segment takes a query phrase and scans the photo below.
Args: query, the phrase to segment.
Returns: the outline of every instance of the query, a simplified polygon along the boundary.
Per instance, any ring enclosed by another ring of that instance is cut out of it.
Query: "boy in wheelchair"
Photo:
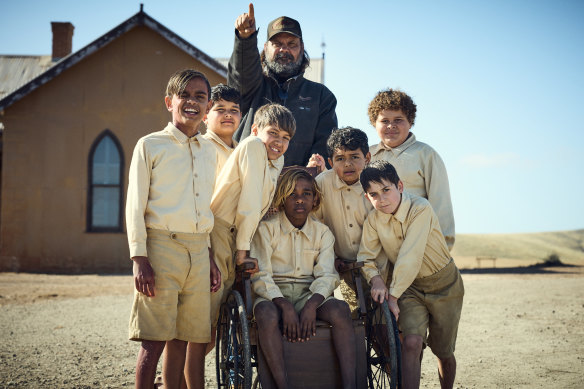
[[[355,337],[349,307],[345,302],[335,299],[332,294],[339,281],[339,276],[334,267],[334,237],[328,228],[310,215],[311,211],[318,208],[320,200],[318,187],[310,174],[300,169],[292,169],[283,174],[277,186],[273,204],[281,211],[271,218],[260,223],[251,244],[251,256],[258,259],[259,272],[252,278],[253,290],[257,296],[254,307],[260,345],[277,387],[281,389],[288,387],[283,351],[284,338],[290,342],[305,342],[316,335],[316,319],[331,323],[333,342],[340,367],[344,388],[356,388],[356,374]],[[267,386],[261,376],[262,388]]]

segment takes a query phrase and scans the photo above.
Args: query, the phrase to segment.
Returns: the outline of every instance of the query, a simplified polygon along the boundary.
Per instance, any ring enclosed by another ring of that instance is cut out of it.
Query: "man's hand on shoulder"
[[[245,39],[250,37],[256,30],[255,18],[254,13],[254,8],[252,2],[249,5],[249,11],[238,16],[235,22],[235,28],[238,33],[240,38]]]
[[[149,297],[155,297],[155,285],[154,272],[149,260],[148,257],[141,256],[132,257],[133,263],[133,273],[136,290],[141,293]]]

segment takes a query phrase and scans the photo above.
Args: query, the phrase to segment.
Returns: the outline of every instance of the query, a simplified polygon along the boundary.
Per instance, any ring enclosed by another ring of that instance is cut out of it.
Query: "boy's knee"
[[[255,319],[259,328],[277,327],[279,322],[279,315],[278,311],[276,307],[273,303],[267,301],[263,301],[256,306],[254,310]]]
[[[421,336],[417,335],[406,335],[403,341],[403,346],[406,352],[411,353],[420,353],[422,350],[423,343],[423,339]]]
[[[330,314],[331,320],[333,323],[346,322],[351,320],[351,312],[348,304],[344,301],[335,299],[330,299],[332,300],[327,301],[327,307]]]

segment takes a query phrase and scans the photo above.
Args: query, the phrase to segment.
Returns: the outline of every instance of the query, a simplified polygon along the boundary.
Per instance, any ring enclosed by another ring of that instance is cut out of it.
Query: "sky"
[[[455,216],[457,233],[519,233],[584,229],[584,95],[584,1],[548,0],[421,1],[313,1],[297,0],[288,2],[254,1],[256,24],[260,28],[259,41],[263,45],[268,22],[283,14],[301,22],[306,49],[311,57],[322,56],[322,41],[326,43],[325,84],[336,95],[339,126],[352,126],[365,130],[373,146],[379,139],[367,116],[367,105],[379,90],[397,87],[409,94],[417,105],[416,123],[412,129],[417,139],[430,145],[440,154],[447,167]],[[51,53],[51,21],[70,22],[74,25],[73,50],[79,50],[139,11],[140,1],[28,0],[16,1],[0,0],[0,54],[46,55]],[[248,11],[248,1],[164,1],[142,0],[145,12],[181,37],[213,57],[229,57],[233,46],[234,22],[237,16]]]

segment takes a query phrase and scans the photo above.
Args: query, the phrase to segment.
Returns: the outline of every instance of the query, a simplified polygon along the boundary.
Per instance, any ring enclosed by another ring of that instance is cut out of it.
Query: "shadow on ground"
[[[547,266],[540,264],[520,267],[490,268],[459,269],[461,274],[574,274],[578,273],[581,266],[575,265],[565,264],[553,266]]]

